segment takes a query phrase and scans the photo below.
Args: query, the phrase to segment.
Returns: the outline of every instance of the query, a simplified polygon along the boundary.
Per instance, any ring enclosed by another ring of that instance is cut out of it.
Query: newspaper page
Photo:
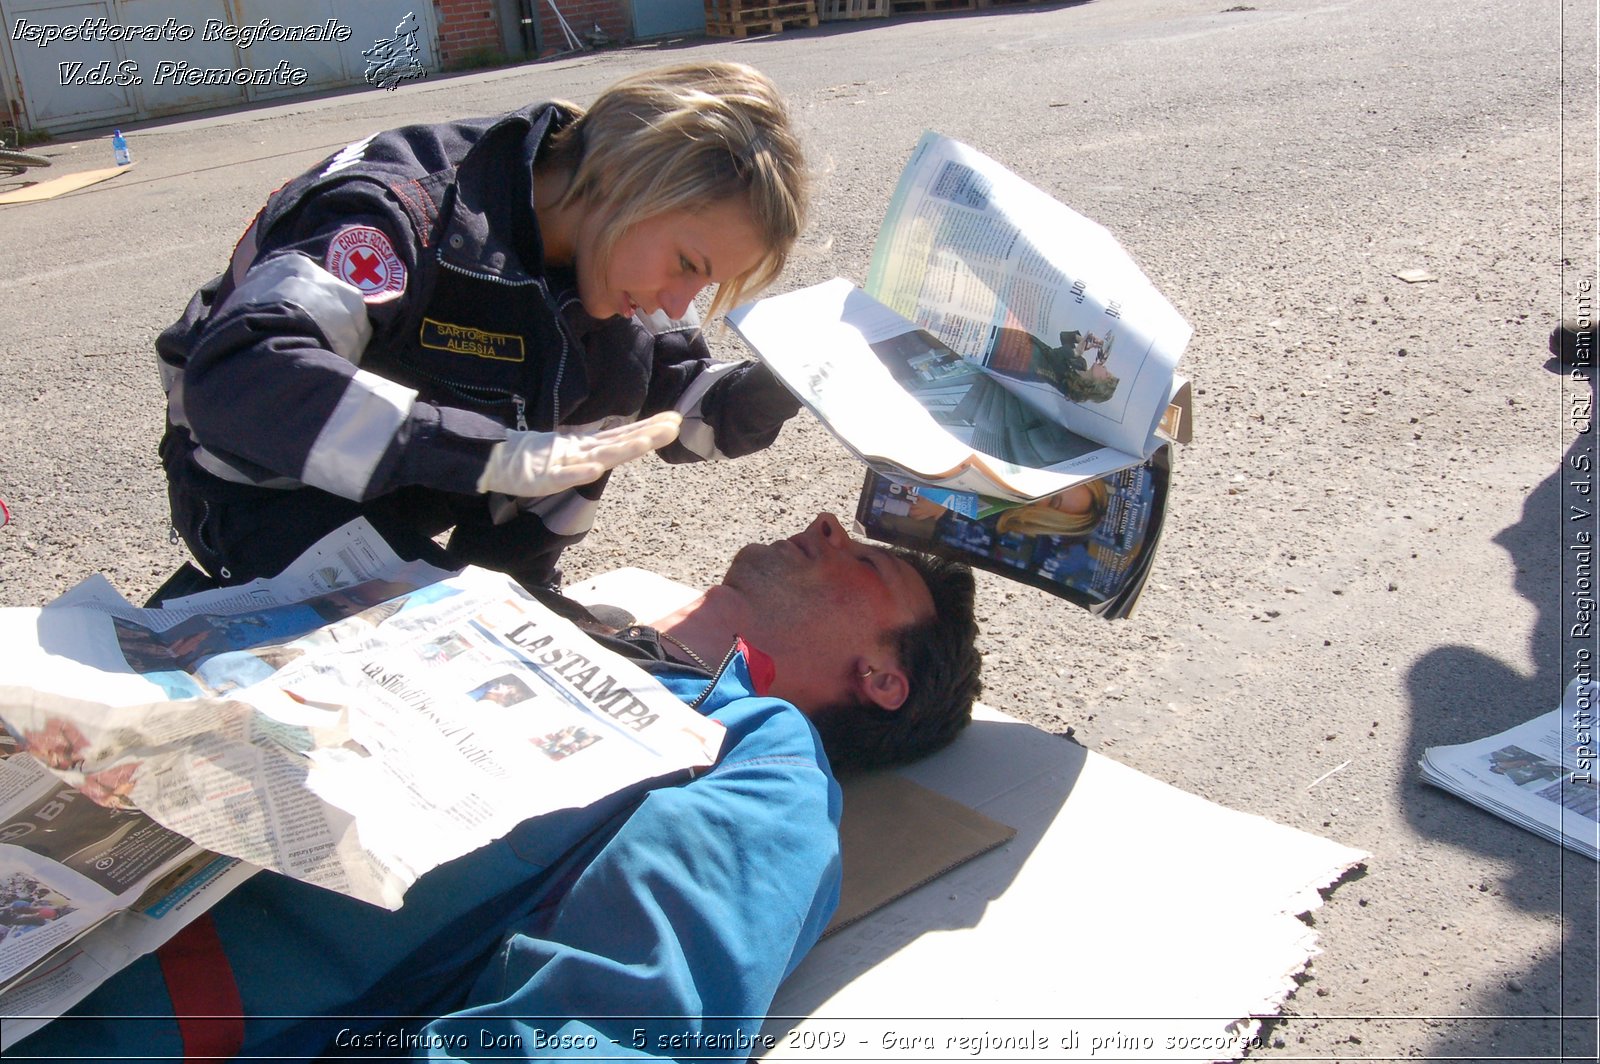
[[[91,606],[153,631],[163,632],[197,615],[232,615],[302,602],[354,585],[382,579],[399,590],[411,590],[451,576],[451,572],[425,563],[403,561],[365,518],[357,518],[319,540],[276,577],[257,579],[242,585],[214,589],[170,600],[154,610],[134,607],[99,574],[91,576],[53,601],[50,606]]]
[[[206,848],[392,909],[422,872],[500,837],[523,820],[559,808],[581,806],[634,783],[713,763],[721,742],[721,727],[687,707],[636,665],[606,651],[502,575],[470,568],[457,576],[379,603],[285,643],[250,643],[248,638],[289,626],[300,604],[227,617],[243,649],[224,649],[200,663],[191,679],[213,692],[194,698],[112,706],[92,698],[22,687],[0,687],[0,717],[14,736],[66,781],[108,803],[135,807]],[[118,620],[124,650],[150,632]],[[94,620],[97,611],[70,606],[49,611]]]
[[[144,954],[152,952],[258,870],[254,866],[195,848],[195,856],[158,879],[129,907],[113,913],[105,921],[73,939],[27,969],[0,993],[0,1052],[6,1049],[74,1006],[108,978]]]
[[[69,1009],[122,967],[158,947],[259,869],[251,864],[204,850],[135,810],[102,807],[60,781],[0,731],[0,898],[6,906],[0,925],[0,1050]],[[345,588],[346,613],[356,610],[363,597],[413,589],[451,575],[434,567],[401,561],[365,520],[357,520],[322,539],[278,577],[189,597],[172,609],[139,610],[96,573],[41,610],[0,610],[0,633],[8,649],[9,676],[71,692],[75,683],[93,683],[96,697],[143,701],[177,688],[183,697],[205,689],[184,672],[205,658],[205,640],[193,641],[183,622],[227,632],[227,623],[192,619],[202,615],[217,618],[304,602],[309,595]],[[339,614],[335,599],[323,598],[323,614],[301,612],[296,635]],[[58,615],[52,609],[83,607],[104,616]],[[72,878],[82,865],[91,887]],[[112,669],[84,668],[92,660]],[[152,646],[172,653],[148,654]]]
[[[1025,503],[1142,462],[1145,439],[1131,452],[1103,445],[1069,430],[994,383],[994,376],[843,279],[746,304],[727,315],[730,325],[789,388],[849,448],[864,461],[942,487]]]
[[[26,969],[118,911],[132,905],[157,879],[199,854],[199,848],[137,810],[105,810],[89,796],[66,785],[8,741],[0,751],[0,846],[0,988],[8,986]]]
[[[1424,780],[1447,790],[1511,822],[1587,856],[1600,861],[1600,799],[1597,795],[1596,774],[1595,710],[1600,684],[1576,678],[1568,685],[1560,708],[1493,736],[1464,744],[1427,748],[1420,763]]]
[[[877,237],[866,290],[967,359],[987,367],[1004,387],[1078,434],[1143,458],[1151,454],[1153,434],[1174,392],[1174,368],[1193,331],[1108,231],[1057,201],[973,148],[930,131],[923,135],[899,181]]]

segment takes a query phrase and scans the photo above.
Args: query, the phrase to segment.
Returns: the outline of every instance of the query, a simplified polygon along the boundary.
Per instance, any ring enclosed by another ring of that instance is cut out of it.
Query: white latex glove
[[[566,435],[554,433],[514,431],[492,449],[476,488],[480,492],[497,492],[519,497],[542,497],[596,480],[607,470],[670,444],[678,435],[682,416],[669,410],[647,419],[588,435]]]

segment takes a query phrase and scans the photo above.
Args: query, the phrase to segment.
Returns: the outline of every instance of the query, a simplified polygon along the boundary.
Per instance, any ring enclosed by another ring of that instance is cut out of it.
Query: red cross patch
[[[336,277],[358,289],[366,302],[382,302],[395,298],[404,292],[407,270],[384,233],[370,226],[351,226],[342,230],[330,241],[324,267]]]

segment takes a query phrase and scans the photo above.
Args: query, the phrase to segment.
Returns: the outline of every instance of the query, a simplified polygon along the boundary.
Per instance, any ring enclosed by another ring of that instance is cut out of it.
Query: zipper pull
[[[515,412],[516,429],[520,431],[527,431],[528,427],[525,416],[526,404],[524,399],[519,395],[513,394],[511,398],[514,404]]]

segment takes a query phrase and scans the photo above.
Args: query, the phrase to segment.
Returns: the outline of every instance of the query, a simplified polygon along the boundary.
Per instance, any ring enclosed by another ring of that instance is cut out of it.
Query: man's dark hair
[[[837,705],[812,716],[835,772],[899,765],[928,755],[947,745],[970,722],[972,706],[980,692],[981,656],[976,645],[977,628],[974,611],[974,580],[970,568],[955,561],[895,548],[891,552],[914,568],[926,584],[935,606],[932,620],[901,629],[890,637],[911,684],[908,697],[897,710],[885,710],[870,704]]]

